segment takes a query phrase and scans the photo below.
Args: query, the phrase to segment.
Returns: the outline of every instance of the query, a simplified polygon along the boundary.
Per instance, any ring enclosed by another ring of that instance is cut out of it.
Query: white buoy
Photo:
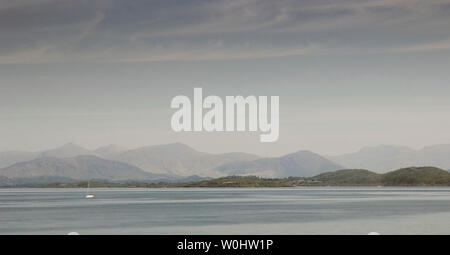
[[[369,235],[381,235],[377,232],[371,232],[369,233],[367,234]]]
[[[79,235],[79,233],[77,232],[70,232],[66,235]]]

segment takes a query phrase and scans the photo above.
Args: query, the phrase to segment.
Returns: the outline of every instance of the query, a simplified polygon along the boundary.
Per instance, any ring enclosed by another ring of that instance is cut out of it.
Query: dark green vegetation
[[[312,178],[322,185],[337,186],[450,186],[450,172],[434,167],[411,167],[401,169],[383,174],[379,174],[364,170],[343,170],[321,174]]]
[[[285,187],[308,186],[450,186],[450,172],[441,169],[432,167],[411,167],[401,169],[384,174],[379,174],[364,170],[341,170],[333,172],[324,173],[311,178],[293,177],[278,179],[268,179],[251,176],[232,176],[214,179],[188,182],[171,183],[163,182],[156,183],[126,182],[118,183],[98,181],[90,181],[90,187],[123,187],[131,188],[135,187],[148,188],[193,187]],[[69,187],[82,188],[87,187],[87,181],[81,182],[73,182],[65,183],[61,182],[50,184],[37,185],[40,187],[53,187],[62,188]]]
[[[331,186],[365,186],[382,185],[382,174],[378,174],[367,170],[354,169],[356,170],[341,170],[333,172],[323,173],[312,178],[318,182],[316,183],[324,183]]]
[[[228,177],[220,178],[209,180],[205,180],[193,182],[167,183],[168,182],[150,183],[133,182],[125,183],[117,183],[101,182],[97,181],[93,182],[90,182],[90,187],[113,187],[142,188],[149,188],[192,187],[290,187],[294,186],[290,183],[285,182],[286,179],[282,179],[278,180],[274,179],[265,179],[253,176],[232,176]],[[82,188],[87,187],[87,181],[71,183],[56,183],[44,185],[43,187],[49,187],[62,188],[66,187],[77,188]]]
[[[290,183],[286,182],[286,179],[265,179],[253,176],[230,176],[228,177],[221,178],[210,180],[206,180],[198,182],[195,182],[180,184],[183,187],[287,187],[294,186]]]
[[[384,174],[382,177],[382,183],[387,186],[395,186],[399,185],[414,186],[423,186],[427,185],[436,186],[450,186],[450,172],[438,168],[428,167],[423,167],[421,168],[406,168]]]
[[[432,167],[412,167],[397,170],[384,174],[379,174],[364,170],[357,169],[353,170],[342,170],[324,173],[310,178],[293,177],[281,179],[263,179],[252,176],[247,177],[239,176],[234,176],[205,181],[182,184],[183,187],[283,187],[306,186],[450,186],[450,172],[441,169]]]

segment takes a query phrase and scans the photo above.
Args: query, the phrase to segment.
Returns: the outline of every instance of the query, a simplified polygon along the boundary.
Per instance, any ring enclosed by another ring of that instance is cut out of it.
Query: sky
[[[239,151],[254,153],[263,156],[276,156],[300,150],[310,150],[327,156],[356,151],[362,147],[389,144],[420,148],[427,145],[450,143],[450,1],[380,0],[355,1],[337,0],[274,1],[270,0],[196,0],[125,1],[109,0],[90,1],[21,0],[0,0],[0,150],[44,150],[72,141],[90,149],[109,144],[118,144],[127,148],[176,142],[185,143],[201,151],[216,153]],[[170,108],[170,100],[177,95],[193,96],[193,87],[203,87],[203,95],[232,96],[280,96],[280,139],[273,143],[259,143],[259,132],[174,133],[169,124],[174,110]]]

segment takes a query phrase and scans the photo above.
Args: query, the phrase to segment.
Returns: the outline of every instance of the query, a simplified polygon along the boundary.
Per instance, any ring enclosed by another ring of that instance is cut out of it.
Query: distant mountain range
[[[93,153],[98,156],[103,157],[113,157],[118,154],[126,150],[117,145],[112,144],[106,146],[100,147],[94,150]]]
[[[152,174],[144,171],[134,166],[121,162],[104,159],[89,155],[84,155],[71,158],[63,158],[45,157],[39,158],[29,161],[14,164],[6,168],[0,169],[0,175],[10,178],[29,178],[45,176],[70,178],[76,180],[81,180],[98,179],[111,181],[130,180],[147,180],[166,177],[165,175]]]
[[[450,185],[450,172],[434,167],[410,167],[408,168],[404,168],[382,174],[376,173],[366,170],[361,170],[357,169],[353,170],[341,170],[334,172],[325,173],[314,177],[314,180],[326,185],[335,186],[352,186],[356,185],[361,186],[371,186],[375,185],[388,186],[446,186]]]
[[[343,169],[365,169],[380,173],[412,166],[434,166],[450,170],[450,145],[439,145],[426,147],[420,150],[414,150],[406,147],[390,146],[366,147],[355,153],[325,157],[309,151],[301,151],[280,157],[262,158],[252,154],[244,153],[231,153],[215,154],[200,152],[186,145],[179,143],[150,146],[129,150],[125,150],[115,145],[104,146],[92,151],[71,143],[57,148],[40,152],[9,151],[0,153],[0,179],[11,181],[11,179],[26,181],[33,179],[40,182],[48,182],[52,180],[79,180],[98,179],[110,181],[139,180],[147,181],[152,180],[180,180],[188,178],[194,180],[209,177],[220,177],[234,175],[251,175],[274,178],[295,177],[307,177],[316,176],[322,173]]]
[[[319,175],[311,177],[268,178],[262,178],[255,176],[230,176],[205,180],[194,180],[182,182],[177,182],[165,183],[161,182],[157,183],[144,183],[140,182],[124,183],[98,182],[91,182],[91,186],[96,187],[139,187],[143,188],[147,187],[156,188],[181,187],[287,187],[310,186],[362,186],[367,187],[374,186],[378,187],[399,186],[450,186],[450,172],[441,169],[432,167],[411,167],[397,170],[382,174],[376,173],[366,170],[353,169],[347,170],[341,170],[323,173]],[[78,182],[64,182],[46,184],[34,185],[36,187],[54,187],[65,188],[69,187],[80,188],[86,187],[86,181],[80,181]]]
[[[93,155],[94,153],[86,149],[76,145],[72,143],[68,143],[60,147],[53,149],[45,151],[39,152],[13,151],[0,152],[0,168],[8,167],[16,163],[27,161],[39,158],[51,157],[58,158],[65,158],[74,157],[82,155]]]
[[[400,169],[383,174],[376,173],[366,170],[340,170],[332,172],[323,173],[316,176],[307,178],[301,177],[295,177],[279,179],[263,179],[252,176],[243,177],[241,176],[231,176],[223,178],[194,182],[183,184],[173,184],[173,186],[192,187],[284,187],[307,186],[450,186],[450,173],[442,169],[431,167],[411,167]]]
[[[450,169],[450,144],[445,145],[437,145],[425,147],[420,150],[415,150],[407,147],[395,146],[388,146],[366,147],[355,153],[346,154],[337,156],[328,156],[327,158],[347,168],[354,169],[365,169],[381,173],[401,168],[412,166],[433,166],[445,169]]]
[[[290,154],[276,158],[262,158],[251,161],[227,163],[216,168],[217,170],[225,175],[251,175],[269,177],[275,178],[282,177],[296,176],[309,177],[325,172],[343,169],[343,167],[317,154],[307,151],[298,151],[300,152]]]
[[[250,161],[258,158],[258,156],[245,153],[236,153],[214,154],[199,152],[188,146],[180,143],[176,143],[172,144],[162,145],[144,147],[132,150],[125,151],[121,153],[111,156],[110,159],[128,163],[139,167],[148,172],[184,176],[194,175],[207,176],[220,176],[221,174],[214,169],[220,165],[232,162]]]
[[[19,162],[29,161],[38,157],[39,153],[35,152],[15,151],[6,151],[4,152],[0,152],[0,168],[8,167],[9,166]]]

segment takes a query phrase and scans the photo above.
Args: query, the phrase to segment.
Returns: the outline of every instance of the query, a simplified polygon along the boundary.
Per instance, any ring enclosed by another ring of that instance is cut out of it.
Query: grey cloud
[[[200,0],[178,1],[171,0],[157,1],[119,1],[115,0],[95,1],[57,1],[43,0],[36,4],[20,1],[13,4],[9,1],[0,1],[0,63],[46,61],[142,61],[252,58],[312,54],[337,54],[355,52],[359,53],[378,51],[392,52],[405,47],[420,50],[422,45],[441,45],[435,50],[447,50],[442,45],[447,45],[450,19],[448,3],[438,0],[422,2],[405,0],[387,1],[304,1],[282,0],[278,1],[264,0],[224,0],[210,1]]]
[[[93,24],[99,21],[101,14],[105,7],[105,3],[100,1],[93,2],[91,1],[41,1],[33,4],[27,3],[22,5],[18,4],[8,7],[4,7],[0,8],[0,55],[7,56],[16,54],[19,55],[40,51],[43,55],[37,57],[45,58],[44,54],[56,53],[61,54],[83,37]]]

